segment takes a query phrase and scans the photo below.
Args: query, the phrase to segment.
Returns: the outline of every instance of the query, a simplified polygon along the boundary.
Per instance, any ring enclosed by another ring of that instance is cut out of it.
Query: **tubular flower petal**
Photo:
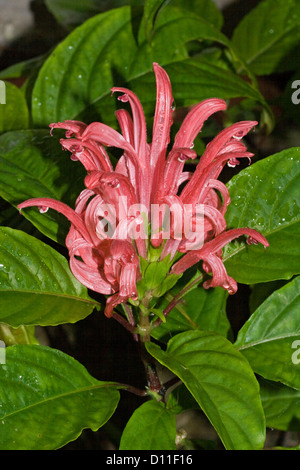
[[[203,247],[198,250],[190,251],[181,258],[178,262],[174,264],[171,271],[176,274],[180,274],[201,260],[203,261],[203,269],[207,272],[212,272],[213,278],[203,284],[204,288],[220,286],[227,290],[231,294],[235,293],[237,289],[237,284],[227,273],[221,258],[221,249],[228,243],[234,239],[244,235],[248,236],[247,243],[250,244],[262,243],[267,248],[269,245],[268,241],[259,233],[256,230],[247,228],[242,228],[240,229],[232,229],[221,233],[214,238],[203,245]]]
[[[267,247],[268,243],[264,237],[253,229],[246,228],[226,230],[225,212],[230,202],[229,190],[218,178],[225,165],[236,166],[241,158],[248,158],[250,164],[252,154],[248,152],[242,140],[257,123],[253,121],[245,121],[234,124],[221,131],[207,146],[193,173],[186,168],[188,160],[195,160],[194,142],[205,121],[215,113],[226,110],[226,102],[217,98],[208,99],[194,106],[188,113],[175,137],[173,145],[169,151],[173,111],[173,96],[169,77],[164,69],[154,62],[153,66],[157,89],[155,113],[152,134],[152,143],[147,142],[146,121],[141,103],[136,95],[126,88],[112,87],[112,93],[120,93],[117,100],[130,105],[131,113],[124,109],[116,110],[116,116],[121,132],[99,122],[88,124],[73,120],[50,124],[51,132],[55,129],[65,129],[65,137],[60,140],[63,149],[70,152],[72,160],[81,162],[87,173],[84,183],[86,187],[77,198],[74,210],[61,202],[46,198],[31,199],[20,204],[19,210],[36,205],[42,213],[52,208],[63,214],[71,223],[66,242],[70,258],[70,267],[75,277],[88,288],[108,296],[105,313],[109,317],[113,315],[113,310],[116,306],[129,300],[138,300],[137,283],[141,277],[140,257],[152,259],[150,253],[157,248],[161,260],[168,255],[173,264],[170,273],[180,274],[201,260],[204,272],[211,274],[211,278],[204,283],[205,288],[221,286],[232,294],[237,290],[237,283],[227,273],[222,260],[222,249],[228,242],[245,235],[248,243],[260,243]],[[111,162],[106,147],[119,147],[123,152],[115,168]],[[177,252],[183,254],[179,261],[173,261]],[[186,184],[181,191],[182,182]]]

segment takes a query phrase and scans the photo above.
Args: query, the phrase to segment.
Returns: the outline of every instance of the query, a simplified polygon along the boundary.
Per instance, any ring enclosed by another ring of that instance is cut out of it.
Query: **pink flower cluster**
[[[179,251],[183,256],[171,267],[171,273],[180,274],[200,260],[205,271],[213,276],[203,284],[205,288],[220,286],[232,293],[236,292],[237,284],[227,273],[222,260],[222,249],[229,241],[246,234],[248,243],[260,243],[268,247],[268,241],[255,230],[247,228],[227,230],[224,216],[230,200],[227,188],[218,178],[225,164],[236,166],[241,158],[251,159],[252,154],[247,151],[241,139],[258,123],[251,121],[238,122],[221,131],[207,146],[194,172],[185,171],[186,160],[196,159],[197,155],[193,148],[194,141],[201,129],[205,120],[214,113],[226,109],[226,103],[220,99],[208,99],[193,107],[186,116],[176,136],[172,148],[168,151],[173,110],[173,98],[169,77],[163,68],[154,62],[157,91],[156,105],[152,135],[152,143],[148,143],[145,118],[141,104],[136,95],[128,89],[114,87],[111,92],[118,92],[120,102],[129,102],[131,113],[124,109],[116,110],[116,116],[122,133],[102,123],[96,122],[87,125],[78,121],[68,120],[62,123],[50,124],[51,129],[62,128],[66,130],[65,139],[61,139],[62,148],[71,152],[71,159],[80,161],[86,169],[85,188],[80,194],[73,210],[64,203],[47,198],[31,199],[20,204],[19,209],[37,205],[43,211],[52,208],[64,214],[72,223],[66,241],[70,257],[70,267],[75,277],[89,289],[110,296],[107,300],[105,314],[110,317],[115,306],[130,299],[137,299],[137,282],[141,277],[139,257],[147,258],[149,243],[161,250],[161,259],[168,255],[172,260]],[[152,208],[157,207],[172,208],[172,218],[168,238],[162,223],[156,223],[156,230],[149,232]],[[187,213],[192,227],[201,227],[200,244],[197,230],[191,231],[191,237],[177,231]],[[122,149],[123,153],[114,169],[105,147],[116,147]]]

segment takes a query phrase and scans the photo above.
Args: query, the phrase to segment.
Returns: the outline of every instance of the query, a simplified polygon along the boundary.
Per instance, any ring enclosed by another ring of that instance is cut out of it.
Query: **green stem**
[[[150,333],[151,327],[149,317],[149,313],[145,305],[141,308],[140,312],[138,329],[139,335],[140,356],[142,361],[144,365],[146,375],[147,383],[147,387],[149,391],[149,395],[154,396],[160,402],[163,398],[159,395],[163,388],[161,383],[157,372],[156,365],[152,356],[148,352],[146,348],[146,344],[151,341]]]

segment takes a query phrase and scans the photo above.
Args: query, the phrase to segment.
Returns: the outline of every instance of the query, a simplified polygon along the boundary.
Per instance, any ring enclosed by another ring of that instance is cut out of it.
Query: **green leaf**
[[[207,290],[203,289],[203,287],[199,287],[186,294],[173,310],[169,313],[164,324],[152,330],[152,336],[157,339],[165,341],[169,340],[170,336],[181,332],[193,329],[212,331],[225,335],[228,333],[229,325],[226,315],[226,307],[227,293],[223,288],[218,288]],[[171,295],[167,295],[160,307],[162,311],[172,299]]]
[[[188,59],[187,44],[192,41],[211,41],[231,49],[231,42],[215,26],[187,8],[183,8],[180,1],[181,8],[172,7],[162,8],[156,18],[151,40],[144,39],[141,44],[137,45],[132,29],[132,12],[129,6],[108,11],[93,17],[77,28],[63,41],[55,49],[46,61],[40,71],[33,91],[32,106],[33,119],[35,127],[48,126],[50,122],[62,121],[66,119],[79,119],[89,123],[93,120],[100,120],[116,126],[114,114],[116,103],[110,96],[112,86],[126,86],[132,88],[144,74],[149,74],[151,85],[143,88],[143,94],[138,96],[143,104],[150,102],[153,108],[155,101],[155,82],[152,70],[154,61],[163,66]],[[180,67],[180,75],[177,80],[174,96],[180,105],[192,104],[206,97],[219,96],[223,98],[240,96],[251,98],[263,105],[264,113],[269,116],[268,122],[272,120],[270,111],[264,99],[255,84],[251,85],[233,73],[197,59],[177,66],[172,77],[175,81]],[[152,25],[153,12],[161,2],[148,2],[150,10],[145,11],[145,15]]]
[[[265,435],[265,427],[263,411],[260,399],[258,383],[248,363],[227,339],[214,333],[202,331],[189,331],[177,335],[170,340],[166,352],[153,343],[147,343],[148,352],[156,359],[180,378],[198,403],[218,433],[226,449],[239,450],[254,450],[263,447]]]
[[[8,346],[15,344],[39,344],[39,342],[35,336],[35,326],[20,326],[16,328],[11,327],[11,326],[4,323],[0,323],[0,340],[4,341],[5,345]]]
[[[159,10],[169,3],[170,0],[146,0],[145,2],[143,15],[140,27],[139,36],[139,41],[145,40],[150,41],[152,32],[153,32],[155,20],[158,14],[159,14]]]
[[[175,415],[163,405],[151,399],[136,409],[126,425],[121,438],[120,446],[120,450],[176,450],[175,442],[176,434]]]
[[[193,13],[194,17],[196,15],[202,17],[206,21],[210,23],[220,30],[223,24],[223,16],[221,10],[218,8],[213,0],[190,0],[187,2],[184,0],[171,0],[170,5],[181,9],[185,9]]]
[[[51,450],[59,448],[78,437],[84,428],[91,428],[94,432],[101,427],[113,414],[119,401],[119,394],[116,385],[106,382],[101,382],[93,378],[82,365],[71,357],[57,350],[42,346],[28,345],[16,345],[6,348],[6,364],[0,367],[0,450]]]
[[[295,69],[299,63],[300,17],[300,6],[298,0],[275,0],[264,0],[257,5],[250,13],[243,18],[233,33],[232,41],[235,48],[251,70],[256,74],[263,75]]]
[[[70,160],[69,155],[62,151],[58,137],[51,137],[48,130],[27,130],[21,131],[9,132],[0,137],[0,163],[2,170],[0,174],[0,195],[7,201],[14,206],[30,198],[39,197],[48,197],[62,201],[74,208],[76,199],[83,188],[83,181],[85,174],[83,166],[79,163]],[[41,232],[50,238],[63,244],[70,227],[69,221],[63,216],[55,211],[50,210],[42,215],[35,207],[22,212]]]
[[[294,389],[277,382],[272,382],[264,380],[260,382],[261,397],[265,415],[267,427],[278,429],[284,431],[300,431],[300,411],[299,406],[300,394],[300,390]]]
[[[73,28],[81,24],[89,18],[103,11],[117,7],[128,3],[128,0],[76,0],[76,3],[72,0],[44,0],[49,10],[55,17],[59,23],[68,28]]]
[[[29,124],[29,114],[27,105],[25,97],[23,92],[16,86],[9,82],[4,82],[5,84],[6,104],[0,104],[0,134],[8,131],[22,129],[26,129]]]
[[[63,323],[72,323],[84,318],[91,313],[99,304],[88,296],[86,288],[79,283],[71,273],[66,259],[52,248],[26,233],[8,228],[0,227],[0,321],[15,327],[22,325],[55,325]]]
[[[180,384],[173,389],[168,396],[167,407],[175,413],[178,414],[184,411],[189,410],[200,410],[199,405],[191,394],[185,386],[184,384]]]
[[[32,95],[32,110],[33,120],[36,127],[46,127],[52,122],[62,121],[66,119],[72,119],[85,112],[84,118],[90,121],[96,115],[99,120],[99,113],[104,110],[95,103],[106,95],[110,95],[110,89],[116,84],[120,85],[128,77],[129,66],[133,60],[136,50],[136,44],[131,29],[130,7],[124,7],[105,12],[90,19],[76,29],[63,41],[57,46],[40,70]],[[110,113],[108,119],[112,118],[114,113]]]
[[[239,332],[234,346],[245,355],[253,370],[267,379],[281,382],[291,387],[300,389],[299,347],[300,327],[300,275],[295,279],[273,293],[261,304],[244,325]]]
[[[225,246],[223,257],[227,271],[236,281],[247,284],[271,281],[279,279],[289,279],[300,272],[300,246],[299,242],[300,214],[300,148],[290,148],[257,162],[243,170],[228,183],[231,201],[226,214],[227,228],[249,227],[258,230],[266,237],[270,245],[266,250],[261,246],[249,246],[245,243],[238,240]]]
[[[215,27],[207,21],[188,9],[174,8],[170,5],[166,8],[162,8],[155,24],[155,28],[152,34],[151,44],[146,40],[142,43],[136,52],[134,60],[131,66],[131,71],[130,78],[134,78],[143,74],[151,70],[153,62],[157,62],[164,67],[166,64],[186,59],[188,56],[186,45],[191,41],[202,41],[204,40],[216,42],[227,47],[231,46],[230,42],[227,37],[223,34]]]
[[[21,78],[27,77],[31,74],[33,70],[37,70],[42,64],[44,61],[46,56],[42,55],[36,57],[17,62],[0,71],[0,79],[4,79]]]
[[[234,73],[201,58],[186,58],[179,61],[174,61],[164,67],[170,77],[173,95],[177,106],[186,106],[205,99],[215,97],[226,99],[237,97],[245,97],[250,98],[265,105],[264,99],[260,93],[252,86]],[[145,110],[149,109],[155,95],[155,82],[153,79],[153,73],[150,69],[149,72],[130,80],[130,86],[143,100],[143,105]]]
[[[144,8],[144,12],[139,33],[139,40],[141,43],[145,40],[150,41],[151,37],[155,30],[155,25],[158,18],[164,7],[168,7],[165,13],[168,14],[170,9],[176,8],[185,11],[185,15],[188,12],[192,12],[193,16],[198,16],[215,26],[217,29],[221,29],[223,22],[223,17],[221,12],[214,3],[212,0],[190,0],[188,3],[183,0],[146,0]]]

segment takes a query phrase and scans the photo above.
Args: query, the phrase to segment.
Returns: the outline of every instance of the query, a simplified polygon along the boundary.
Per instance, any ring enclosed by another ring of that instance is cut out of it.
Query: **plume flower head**
[[[222,248],[233,239],[246,235],[248,243],[262,243],[266,248],[269,244],[264,237],[253,229],[245,228],[227,230],[224,216],[230,200],[228,189],[218,178],[225,165],[233,167],[239,164],[240,159],[251,160],[252,154],[247,151],[242,139],[257,123],[256,121],[242,121],[223,129],[207,146],[194,172],[187,171],[185,165],[187,160],[195,160],[197,155],[193,148],[194,142],[204,123],[212,114],[226,110],[226,102],[218,98],[207,99],[192,108],[185,117],[170,149],[170,132],[174,107],[170,80],[163,67],[153,63],[157,92],[151,144],[147,142],[146,121],[141,103],[136,95],[126,88],[114,87],[111,93],[117,93],[119,101],[130,105],[131,113],[126,109],[117,109],[116,116],[121,133],[100,121],[89,124],[73,120],[50,124],[51,133],[58,128],[66,130],[65,137],[60,140],[63,149],[71,153],[71,160],[80,161],[86,170],[85,187],[76,200],[74,210],[61,202],[46,198],[38,198],[25,201],[18,206],[20,210],[32,206],[38,206],[43,213],[50,208],[58,211],[68,218],[71,224],[66,240],[70,258],[70,267],[75,277],[89,289],[109,296],[106,305],[105,313],[109,318],[113,313],[114,307],[129,300],[138,300],[137,282],[141,279],[140,258],[147,259],[150,246],[159,249],[160,259],[170,256],[171,273],[179,275],[201,260],[204,271],[211,274],[211,278],[203,284],[205,288],[221,286],[231,294],[236,292],[237,284],[227,273],[222,260]],[[114,169],[108,154],[109,146],[122,149],[122,154]],[[181,258],[174,262],[174,256],[179,253]],[[184,231],[185,225],[188,220],[189,229]]]

